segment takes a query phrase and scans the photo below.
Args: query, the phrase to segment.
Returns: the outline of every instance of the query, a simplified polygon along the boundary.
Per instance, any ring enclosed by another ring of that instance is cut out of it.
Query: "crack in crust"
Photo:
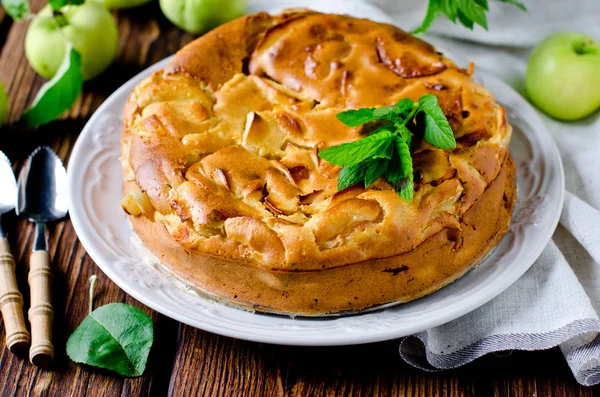
[[[449,241],[458,249],[462,248],[462,216],[474,205],[500,173],[507,157],[511,131],[503,110],[490,93],[430,45],[394,27],[351,17],[294,10],[277,16],[260,13],[241,18],[212,31],[181,50],[169,66],[146,79],[133,90],[125,109],[125,126],[123,136],[123,164],[126,180],[146,193],[155,209],[149,219],[163,224],[171,237],[187,250],[219,256],[269,270],[306,271],[330,269],[379,258],[388,258],[410,252],[446,228]],[[340,168],[318,158],[319,149],[362,138],[370,127],[347,128],[334,117],[344,109],[389,105],[405,97],[416,100],[425,93],[435,94],[449,119],[459,146],[453,150],[440,150],[415,137],[413,144],[416,192],[412,204],[402,200],[385,180],[380,179],[366,189],[355,185],[337,193],[337,178]]]

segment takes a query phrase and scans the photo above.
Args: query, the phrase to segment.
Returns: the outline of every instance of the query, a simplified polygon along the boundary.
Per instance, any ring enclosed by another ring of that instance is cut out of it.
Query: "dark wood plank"
[[[399,358],[394,341],[358,346],[315,348],[279,346],[246,342],[218,336],[182,325],[172,381],[169,390],[171,395],[205,395],[209,396],[230,395],[257,396],[449,396],[595,396],[600,394],[600,387],[587,388],[578,385],[574,380],[558,349],[541,352],[516,352],[507,356],[490,355],[456,370],[434,373],[427,373],[411,367]]]
[[[4,346],[4,332],[0,330],[0,388],[3,396],[115,396],[189,396],[196,395],[219,396],[412,396],[600,396],[600,387],[586,388],[576,384],[558,349],[531,353],[518,352],[506,357],[488,356],[459,369],[436,373],[427,373],[409,366],[400,359],[394,341],[360,346],[317,348],[278,346],[242,341],[215,335],[180,324],[146,308],[124,293],[98,269],[79,242],[70,222],[66,220],[51,226],[49,235],[55,276],[54,287],[56,362],[51,371],[38,370],[22,358],[14,357]],[[93,81],[86,83],[81,99],[59,120],[32,132],[9,126],[0,129],[0,149],[9,154],[16,171],[33,148],[41,144],[50,145],[67,164],[77,136],[89,117],[108,95],[139,71],[173,53],[194,38],[173,27],[161,14],[156,1],[146,6],[116,13],[120,32],[119,57],[109,70]],[[93,273],[98,275],[95,306],[118,301],[136,305],[151,315],[155,323],[156,342],[150,357],[146,374],[140,378],[128,379],[100,370],[72,363],[65,354],[66,338],[87,314],[88,279]],[[29,104],[44,81],[28,65],[23,52],[23,41],[27,26],[26,22],[12,23],[0,9],[0,78],[6,85],[12,105],[9,121],[14,122]],[[27,264],[32,242],[32,225],[10,214],[5,223],[18,267],[19,285],[28,305]],[[34,10],[46,5],[44,0],[32,0]]]

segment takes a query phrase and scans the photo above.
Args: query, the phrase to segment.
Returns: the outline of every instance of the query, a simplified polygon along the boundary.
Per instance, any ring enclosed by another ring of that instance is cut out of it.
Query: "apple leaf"
[[[69,338],[67,342],[67,354],[73,361],[111,370],[128,377],[135,377],[143,375],[154,338],[152,321],[149,316],[137,307],[121,303],[112,303],[103,306],[91,312],[81,323]]]
[[[142,375],[145,369],[150,350],[154,340],[154,333],[152,320],[146,313],[136,307],[121,303],[112,303],[93,310],[94,287],[97,279],[96,275],[92,275],[90,279],[89,300],[89,314],[69,337],[66,346],[67,354],[73,361],[114,371],[124,376],[133,377]]]
[[[48,2],[52,8],[53,10],[57,10],[67,5],[79,5],[84,3],[84,0],[48,0]]]
[[[77,99],[80,94],[82,89],[83,81],[81,70],[81,55],[69,45],[64,58],[57,72],[53,78],[41,87],[33,102],[32,106],[25,111],[21,117],[21,121],[26,127],[30,128],[48,123],[58,117],[66,110],[70,108]]]
[[[15,20],[20,20],[26,18],[30,13],[30,8],[29,4],[27,0],[1,0],[2,5],[8,15],[12,17]]]

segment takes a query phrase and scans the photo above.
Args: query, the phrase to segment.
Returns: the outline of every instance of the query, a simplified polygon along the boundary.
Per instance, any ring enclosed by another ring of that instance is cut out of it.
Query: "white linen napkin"
[[[600,119],[597,113],[579,122],[561,123],[541,115],[558,146],[564,164],[566,181],[565,202],[559,225],[551,241],[531,269],[513,285],[493,300],[457,320],[400,340],[399,347],[401,357],[414,366],[431,371],[458,367],[490,352],[510,350],[534,350],[560,347],[577,381],[584,385],[600,384]],[[530,9],[526,14],[511,5],[490,0],[489,32],[477,27],[473,32],[440,18],[425,39],[455,55],[475,62],[476,67],[495,74],[524,94],[523,77],[531,47],[551,33],[566,30],[579,31],[600,40],[600,0],[557,1],[553,0],[521,0]],[[426,2],[414,0],[372,0],[368,1],[338,0],[250,0],[250,10],[277,10],[288,7],[307,7],[323,11],[349,14],[395,24],[407,31],[418,26],[425,12]]]

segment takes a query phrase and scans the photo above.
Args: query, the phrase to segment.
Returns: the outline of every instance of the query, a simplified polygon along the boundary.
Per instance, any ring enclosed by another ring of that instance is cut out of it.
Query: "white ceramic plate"
[[[492,253],[476,268],[457,281],[435,293],[412,302],[364,314],[340,317],[292,319],[288,317],[247,312],[204,299],[180,289],[147,263],[147,259],[131,243],[131,228],[119,204],[122,188],[122,174],[119,159],[123,108],[128,94],[137,83],[154,71],[165,66],[169,59],[165,59],[130,80],[106,100],[88,122],[75,145],[68,168],[71,219],[80,240],[91,257],[106,274],[126,292],[153,309],[186,324],[222,335],[259,342],[295,345],[340,345],[366,343],[401,337],[446,323],[479,307],[499,294],[516,281],[533,264],[549,240],[557,224],[563,201],[564,183],[563,169],[557,149],[539,117],[529,104],[510,87],[491,75],[480,73],[478,78],[508,110],[509,120],[514,128],[511,150],[517,167],[518,198],[510,229]]]

